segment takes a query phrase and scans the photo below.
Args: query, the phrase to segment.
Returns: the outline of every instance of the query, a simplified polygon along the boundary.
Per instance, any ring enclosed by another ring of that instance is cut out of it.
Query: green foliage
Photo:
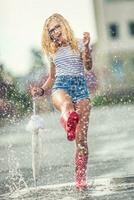
[[[19,91],[15,85],[16,84],[12,85],[11,85],[7,91],[6,96],[6,97],[9,101],[14,107],[15,111],[16,109],[17,114],[18,114],[21,116],[25,114],[23,113],[30,112],[32,108],[32,101],[30,95],[28,93],[20,92]]]
[[[125,104],[134,103],[134,95],[130,93],[131,94],[113,94],[105,95],[99,96],[101,95],[95,95],[92,100],[93,105],[96,106],[108,105],[121,104]]]
[[[46,65],[44,62],[43,58],[43,54],[41,50],[40,49],[32,48],[31,51],[31,56],[32,64],[31,68],[32,70],[35,69],[40,68],[41,66],[41,68]]]

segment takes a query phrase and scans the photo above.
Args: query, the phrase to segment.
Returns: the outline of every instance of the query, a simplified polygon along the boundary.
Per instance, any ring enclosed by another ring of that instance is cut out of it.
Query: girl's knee
[[[66,101],[62,102],[61,106],[63,110],[70,110],[74,109],[73,103],[70,101]]]
[[[81,122],[82,120],[83,122],[83,119],[87,121],[89,118],[91,108],[88,106],[84,106],[77,109],[77,110],[79,114]]]

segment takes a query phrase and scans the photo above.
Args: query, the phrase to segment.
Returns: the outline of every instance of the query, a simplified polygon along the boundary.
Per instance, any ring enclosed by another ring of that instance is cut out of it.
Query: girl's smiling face
[[[56,42],[59,43],[57,42],[61,43],[63,39],[62,29],[61,25],[58,21],[54,20],[52,21],[51,21],[48,27],[48,32],[50,37],[53,42]]]

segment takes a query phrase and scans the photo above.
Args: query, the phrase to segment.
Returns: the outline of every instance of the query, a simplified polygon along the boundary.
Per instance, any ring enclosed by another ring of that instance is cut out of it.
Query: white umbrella
[[[35,99],[33,99],[33,115],[32,115],[30,120],[27,125],[26,129],[31,132],[32,132],[32,163],[33,175],[35,187],[37,184],[38,177],[39,175],[41,162],[42,158],[41,159],[42,150],[41,152],[42,148],[42,142],[41,137],[40,133],[41,134],[40,130],[43,129],[45,129],[44,119],[40,116],[36,114],[35,101]]]

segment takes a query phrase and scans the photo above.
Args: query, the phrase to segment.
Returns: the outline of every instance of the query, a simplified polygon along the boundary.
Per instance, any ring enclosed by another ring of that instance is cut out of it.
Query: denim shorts
[[[88,91],[86,80],[84,76],[74,76],[66,75],[64,76],[57,76],[55,80],[55,82],[52,88],[52,94],[56,91],[60,89],[62,89],[69,94],[69,95],[72,99],[73,102],[76,102],[82,99],[89,98],[89,89]]]

